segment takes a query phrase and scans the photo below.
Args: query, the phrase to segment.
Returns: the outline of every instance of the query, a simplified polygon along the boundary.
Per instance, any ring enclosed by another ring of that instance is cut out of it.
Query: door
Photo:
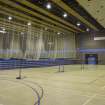
[[[86,54],[85,56],[85,60],[86,64],[98,64],[98,55],[96,54]]]

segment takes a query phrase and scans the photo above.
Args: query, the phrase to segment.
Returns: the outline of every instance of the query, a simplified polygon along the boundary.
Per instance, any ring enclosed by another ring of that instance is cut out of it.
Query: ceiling
[[[92,14],[90,15],[94,18],[105,28],[105,0],[77,0],[80,5],[84,8],[85,8],[86,12],[87,10],[89,14]]]
[[[78,0],[78,2],[75,0],[0,0],[0,25],[2,24],[6,26],[7,28],[11,28],[10,23],[8,20],[8,16],[12,16],[13,18],[14,19],[10,22],[14,25],[15,28],[21,30],[21,28],[19,29],[20,25],[23,29],[23,27],[27,28],[27,23],[30,22],[31,22],[34,27],[38,27],[50,29],[55,31],[68,32],[76,32],[74,33],[85,32],[88,28],[91,31],[96,30],[94,31],[102,30],[105,25],[105,22],[101,24],[100,24],[90,15],[92,10],[92,8],[87,12],[84,10],[86,9],[85,6],[88,0]],[[51,5],[51,9],[46,8],[47,3]],[[67,17],[62,16],[66,13],[67,15]],[[91,0],[93,1],[101,1],[99,0]],[[80,23],[79,27],[78,25],[77,27],[77,23]],[[85,9],[82,8],[83,5]],[[87,13],[90,12],[90,14]],[[77,3],[79,2],[80,4]],[[88,6],[87,9],[88,11]],[[99,22],[101,23],[100,20]],[[101,0],[103,1],[105,0]],[[98,2],[100,3],[102,2]],[[95,18],[95,15],[94,16]]]

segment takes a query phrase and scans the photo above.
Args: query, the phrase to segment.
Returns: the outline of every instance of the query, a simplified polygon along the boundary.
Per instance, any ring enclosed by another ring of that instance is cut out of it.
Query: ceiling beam
[[[50,23],[48,24],[52,23],[50,24],[54,24],[63,28],[65,28],[70,31],[75,32],[77,31],[67,26],[53,20],[38,13],[32,11],[17,4],[11,1],[7,0],[0,0],[0,2],[4,3],[11,6],[12,7],[27,13],[32,15],[38,18],[42,18],[41,19],[46,21]]]
[[[9,30],[20,32],[26,32],[24,33],[28,32],[28,26],[27,25],[23,25],[19,23],[12,21],[10,21],[6,19],[0,17],[0,28],[4,28],[8,31]],[[40,31],[41,29],[40,27],[40,29],[36,27],[31,26],[31,32],[36,32],[36,33]],[[45,31],[46,33],[51,31],[47,30],[42,30]],[[54,32],[56,31],[52,30],[50,30]],[[70,34],[68,32],[64,33],[67,34],[67,33]],[[56,32],[56,34],[57,34],[57,33]]]
[[[10,30],[20,32],[25,32],[25,34],[28,30],[28,27],[27,26],[23,27],[19,25],[16,25],[18,24],[14,22],[10,23],[12,22],[9,23],[6,19],[4,24],[3,20],[4,22],[4,19],[0,18],[0,27],[2,27],[6,29],[7,31]],[[36,32],[36,29],[39,33],[40,29],[33,27],[31,27],[31,32]]]
[[[55,31],[68,32],[65,28],[57,27],[57,26],[54,26],[50,24],[47,24],[46,22],[43,22],[43,21],[34,18],[18,12],[9,8],[6,8],[6,7],[0,5],[0,8],[3,8],[0,10],[0,13],[6,14],[5,15],[8,15],[8,16],[11,15],[13,17],[17,19],[21,20],[27,23],[30,20],[32,22],[33,25],[36,25],[45,28],[45,27],[49,29],[49,28]],[[38,21],[39,23],[37,23]],[[39,23],[40,23],[40,24]]]
[[[58,5],[58,6],[62,8],[70,14],[74,16],[75,17],[88,26],[93,29],[97,31],[98,31],[97,27],[96,27],[92,24],[89,22],[78,13],[71,8],[71,7],[66,4],[61,0],[50,0],[53,2]]]
[[[18,24],[14,22],[10,23],[12,22],[9,23],[6,19],[4,24],[4,21],[3,23],[4,19],[0,18],[0,25],[1,29],[2,27],[6,29],[7,32],[9,32],[9,30],[14,31],[27,33],[28,31],[28,26],[23,27],[18,25],[16,25]],[[40,29],[35,27],[31,27],[31,32],[37,33],[38,32],[42,29],[40,27]],[[47,32],[46,33],[50,31],[43,30]]]
[[[71,27],[77,30],[82,31],[81,29],[70,23],[69,23],[66,21],[55,15],[54,15],[51,13],[41,8],[36,5],[33,4],[28,1],[24,0],[15,0],[18,2],[25,5],[26,6],[38,11],[39,12],[44,14],[50,17],[51,18],[52,18],[58,21]]]
[[[6,30],[9,30],[21,32],[26,32],[26,29],[22,27],[18,26],[14,24],[6,23],[3,22],[3,19],[0,18],[0,27],[4,27],[3,28],[5,27]]]

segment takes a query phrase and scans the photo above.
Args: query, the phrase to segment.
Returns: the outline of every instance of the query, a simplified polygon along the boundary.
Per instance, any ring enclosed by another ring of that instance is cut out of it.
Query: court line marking
[[[83,105],[87,105],[91,100],[97,96],[97,94],[94,95],[87,100],[86,99],[85,103],[81,104]]]
[[[104,90],[105,88],[105,86],[101,87],[101,90]]]
[[[97,94],[99,93],[95,94],[90,98],[83,104],[81,105],[86,105],[98,95],[100,94]],[[99,90],[101,91],[105,89],[105,85],[101,87],[100,88]],[[101,78],[101,77],[100,76],[100,78]]]
[[[13,82],[17,82],[17,83],[25,85],[23,86],[27,86],[27,87],[32,89],[35,95],[37,95],[38,100],[33,104],[36,105],[40,105],[41,99],[43,96],[44,95],[40,96],[38,90],[37,92],[36,88],[33,87],[28,84],[27,83],[28,82],[29,84],[29,81],[25,81],[27,82],[25,83],[24,81],[18,82],[10,79],[4,78],[0,78],[0,80],[5,80]],[[30,82],[35,85],[37,84],[37,86],[43,89],[38,83],[35,83],[31,81]]]

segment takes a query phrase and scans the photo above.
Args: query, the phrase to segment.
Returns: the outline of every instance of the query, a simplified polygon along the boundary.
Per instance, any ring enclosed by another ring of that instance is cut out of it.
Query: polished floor
[[[81,70],[81,65],[67,65],[64,67],[65,72],[58,72],[59,68],[58,66],[54,67],[35,68],[33,69],[23,69],[22,72],[22,78],[21,80],[17,80],[15,79],[18,75],[18,73],[19,69],[15,70],[5,70],[0,71],[0,105],[105,105],[105,66],[103,65],[97,65],[99,66],[89,65],[91,66],[84,65]]]

